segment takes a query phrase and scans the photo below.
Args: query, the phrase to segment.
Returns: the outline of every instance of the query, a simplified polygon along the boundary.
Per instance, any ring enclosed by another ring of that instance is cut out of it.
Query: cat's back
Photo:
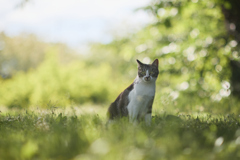
[[[129,86],[122,92],[120,94],[114,102],[124,101],[128,101],[128,99],[129,93],[133,91],[134,89],[134,83],[133,83]]]
[[[113,103],[112,102],[108,109],[108,115],[109,119],[114,119],[116,117],[127,116],[128,112],[127,114],[127,110],[126,108],[129,102],[129,97],[128,99],[129,94],[134,88],[134,83],[131,84],[131,85],[126,88],[123,92],[122,91]]]

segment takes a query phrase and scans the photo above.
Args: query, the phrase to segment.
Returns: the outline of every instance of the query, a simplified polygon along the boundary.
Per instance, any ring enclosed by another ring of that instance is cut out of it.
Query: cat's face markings
[[[142,78],[145,82],[149,82],[150,81],[154,78],[157,78],[159,72],[158,69],[158,59],[157,59],[151,64],[145,64],[141,62],[138,60],[137,59],[138,67],[138,74],[139,78]]]

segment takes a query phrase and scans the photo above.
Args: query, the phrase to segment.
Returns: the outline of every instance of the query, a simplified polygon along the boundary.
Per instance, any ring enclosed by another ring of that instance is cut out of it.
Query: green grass
[[[162,159],[185,160],[204,159],[230,159],[232,160],[240,158],[240,117],[237,115],[220,115],[200,114],[168,116],[165,114],[160,114],[154,115],[151,127],[147,126],[143,123],[136,125],[129,124],[126,119],[119,120],[107,127],[106,125],[105,108],[97,112],[100,114],[86,112],[79,114],[76,110],[68,111],[59,109],[53,110],[30,110],[10,112],[11,111],[2,111],[0,115],[0,159],[5,160],[17,159],[21,160],[30,159],[41,159],[62,160],[66,159],[81,160],[101,159],[114,160],[118,160]]]

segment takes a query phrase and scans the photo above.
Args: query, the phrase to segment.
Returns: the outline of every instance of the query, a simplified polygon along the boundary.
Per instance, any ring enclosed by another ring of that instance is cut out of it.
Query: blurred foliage
[[[240,158],[239,150],[240,148],[240,119],[238,115],[215,116],[207,114],[200,114],[196,116],[186,115],[182,114],[177,116],[167,115],[158,115],[153,118],[152,126],[148,127],[141,123],[135,127],[124,119],[106,127],[103,115],[84,115],[66,114],[60,111],[49,112],[49,111],[38,110],[32,111],[28,110],[24,112],[8,113],[1,113],[0,120],[0,159],[47,159],[62,160],[66,159],[81,160],[99,159],[108,160],[116,159],[137,160],[173,159],[192,160],[212,159],[221,160],[230,159],[235,160]]]
[[[26,71],[30,68],[35,68],[43,59],[44,54],[46,46],[43,42],[39,42],[35,36],[33,35],[21,35],[16,37],[12,37],[12,38],[7,36],[2,32],[0,35],[0,65],[1,67],[0,74],[3,78],[7,78],[12,76],[15,72],[20,71]]]
[[[230,79],[231,75],[230,60],[239,60],[239,51],[238,42],[232,37],[227,34],[224,17],[222,13],[222,5],[227,5],[228,3],[224,1],[182,0],[181,1],[175,0],[167,1],[153,0],[150,5],[142,9],[146,10],[153,18],[153,22],[140,31],[127,37],[117,38],[112,42],[108,44],[95,44],[92,49],[93,55],[112,64],[113,68],[122,68],[122,75],[127,71],[123,69],[127,67],[131,76],[134,62],[136,58],[149,62],[158,57],[159,63],[160,74],[157,82],[158,86],[158,92],[170,95],[174,99],[178,98],[186,102],[202,100],[206,99],[214,101],[220,101],[221,99],[229,96],[234,88],[231,88]],[[124,66],[125,63],[129,66]]]
[[[37,67],[43,60],[45,55],[46,49],[47,51],[49,47],[57,47],[59,50],[60,59],[59,60],[64,63],[68,63],[69,62],[76,57],[74,51],[70,49],[70,48],[63,44],[54,44],[43,42],[40,41],[36,36],[27,34],[22,34],[18,36],[14,37],[10,37],[6,36],[3,32],[1,33],[0,34],[0,76],[3,78],[9,78],[17,72],[20,71],[28,71],[29,69],[33,69]]]
[[[152,23],[146,26],[141,30],[123,37],[117,37],[111,42],[107,44],[95,43],[90,45],[91,49],[89,55],[76,56],[75,52],[63,44],[50,44],[41,42],[35,37],[31,35],[21,35],[18,37],[8,37],[1,32],[0,55],[0,73],[2,77],[0,91],[0,105],[11,107],[25,108],[29,106],[33,106],[48,107],[50,103],[59,106],[65,106],[86,103],[109,103],[115,99],[119,93],[125,89],[132,82],[136,76],[136,64],[135,60],[139,59],[146,63],[148,63],[158,57],[160,73],[157,82],[156,96],[154,105],[166,108],[178,108],[178,111],[182,110],[198,108],[208,108],[222,103],[222,111],[234,111],[238,110],[234,104],[238,101],[230,94],[234,89],[231,84],[231,79],[232,73],[230,65],[231,60],[239,61],[239,50],[238,43],[233,36],[229,36],[225,27],[225,20],[222,11],[222,6],[229,7],[228,1],[214,0],[205,1],[203,0],[174,0],[168,1],[152,0],[149,6],[141,9],[149,13],[153,20]],[[218,112],[218,106],[213,109]],[[227,102],[232,103],[230,108]]]
[[[239,61],[239,48],[238,43],[233,36],[229,36],[225,27],[225,21],[221,10],[222,6],[231,9],[231,4],[226,0],[152,0],[151,4],[144,9],[153,16],[154,21],[138,32],[124,37],[118,37],[108,44],[91,44],[91,54],[80,56],[63,44],[51,44],[42,42],[32,35],[22,35],[15,37],[8,37],[4,33],[0,33],[0,130],[0,159],[72,159],[76,160],[103,159],[128,159],[132,160],[145,159],[181,159],[186,160],[201,159],[240,159],[240,124],[238,100],[231,96],[232,87],[230,79],[233,73],[228,63],[233,60]],[[122,119],[106,127],[105,113],[107,108],[95,108],[87,107],[99,114],[95,115],[86,114],[76,115],[78,109],[82,111],[84,107],[77,107],[78,104],[88,103],[101,104],[108,104],[116,98],[119,93],[131,83],[136,76],[136,64],[135,59],[140,59],[147,63],[155,59],[159,58],[160,70],[153,110],[152,126],[145,126],[144,122],[136,126],[129,124],[127,119]],[[73,111],[67,114],[57,107],[67,107]],[[218,115],[217,114],[227,113],[233,112],[236,114]],[[5,106],[12,109],[7,111],[1,106]],[[13,108],[25,108],[15,112]],[[36,110],[24,109],[31,106]],[[170,112],[175,115],[165,115]]]
[[[59,52],[58,48],[52,48],[46,52],[44,60],[37,68],[33,70],[29,70],[27,73],[23,72],[18,72],[12,79],[2,80],[1,85],[0,91],[1,97],[1,104],[13,108],[11,107],[25,108],[31,105],[43,107],[48,107],[53,105],[61,106],[65,106],[85,103],[88,102],[97,103],[101,103],[109,101],[110,94],[114,92],[114,88],[113,84],[109,83],[109,75],[112,71],[111,66],[105,63],[99,64],[98,67],[89,66],[85,61],[77,60],[73,61],[68,64],[63,64],[58,61]]]

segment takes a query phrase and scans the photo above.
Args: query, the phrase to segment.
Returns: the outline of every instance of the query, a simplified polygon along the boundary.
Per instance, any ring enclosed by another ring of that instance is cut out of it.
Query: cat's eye
[[[140,69],[141,74],[142,73],[146,73],[146,70],[144,69]]]

